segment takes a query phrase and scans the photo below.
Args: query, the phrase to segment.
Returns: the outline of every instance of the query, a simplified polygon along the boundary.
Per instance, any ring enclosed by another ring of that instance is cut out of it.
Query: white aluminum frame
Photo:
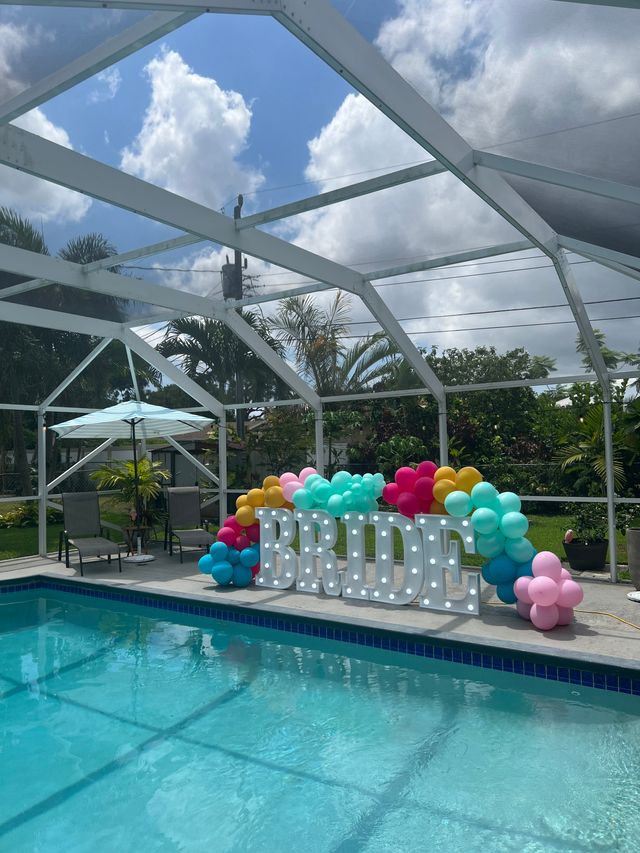
[[[220,476],[219,489],[221,515],[226,510],[226,412],[237,406],[222,404],[134,332],[131,328],[180,316],[196,315],[221,320],[291,386],[296,398],[259,404],[238,403],[238,407],[306,404],[314,410],[317,468],[323,465],[322,403],[390,396],[431,394],[437,399],[441,464],[447,462],[447,394],[494,388],[554,385],[571,381],[597,382],[602,386],[607,464],[607,495],[610,541],[615,542],[615,504],[621,502],[613,492],[610,381],[639,375],[634,371],[608,372],[565,254],[569,250],[635,279],[640,279],[640,259],[557,234],[501,176],[511,174],[629,203],[640,203],[638,188],[473,149],[382,57],[326,0],[92,0],[22,0],[24,5],[135,9],[155,12],[0,106],[0,163],[180,229],[180,236],[82,266],[0,245],[0,269],[26,276],[28,280],[0,292],[3,321],[96,335],[104,339],[39,406],[0,405],[37,412],[42,427],[46,410],[65,410],[50,404],[113,339],[124,343],[134,384],[139,397],[131,354],[132,350],[178,384],[219,421]],[[435,159],[235,220],[8,124],[13,119],[203,13],[270,14],[375,105]],[[444,387],[370,282],[536,247],[552,262],[592,362],[596,374]],[[362,274],[257,229],[267,223],[445,172],[452,173],[521,233],[524,239]],[[235,309],[296,294],[317,292],[341,288],[359,297],[416,371],[426,387],[408,391],[320,398],[246,323]],[[104,272],[119,264],[204,241],[228,246],[309,278],[309,284],[228,303],[207,299],[150,282]],[[6,301],[54,282],[85,290],[135,299],[150,304],[149,315],[124,324]],[[39,466],[40,551],[46,547],[47,483]],[[568,0],[638,9],[640,0]],[[616,580],[615,548],[611,548],[611,580]],[[39,430],[40,459],[44,459],[44,429]],[[2,5],[14,5],[15,0],[0,0]]]

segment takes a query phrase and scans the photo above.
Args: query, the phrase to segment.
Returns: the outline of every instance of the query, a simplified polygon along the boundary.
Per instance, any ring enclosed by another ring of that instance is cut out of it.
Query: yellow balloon
[[[246,494],[244,494],[239,496],[236,500],[236,508],[239,509],[244,506],[248,505],[248,499]]]
[[[236,521],[243,527],[248,527],[254,523],[256,519],[253,506],[247,504],[238,509],[235,514]]]
[[[447,513],[445,508],[443,504],[436,500],[434,500],[430,506],[429,513],[437,515],[446,515]]]
[[[250,490],[247,494],[248,504],[253,507],[259,507],[264,506],[265,493],[263,489],[256,488]]]
[[[452,481],[448,479],[442,479],[435,483],[433,490],[433,498],[439,503],[443,505],[447,495],[456,490],[456,484]]]
[[[265,506],[272,508],[279,508],[283,506],[285,502],[282,488],[278,484],[277,486],[273,486],[267,489],[265,493]]]
[[[455,482],[458,489],[470,494],[473,487],[483,480],[483,476],[478,470],[473,467],[468,466],[460,469],[457,473]]]
[[[266,492],[269,488],[276,487],[280,485],[279,481],[279,477],[273,475],[269,475],[264,479],[262,488]]]
[[[434,480],[437,482],[441,480],[449,480],[455,483],[456,477],[456,473],[454,469],[448,466],[445,466],[438,468],[434,475]]]

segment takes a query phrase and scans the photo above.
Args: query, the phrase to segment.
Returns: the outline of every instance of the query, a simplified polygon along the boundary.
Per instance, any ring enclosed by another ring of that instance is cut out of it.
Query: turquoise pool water
[[[636,851],[640,835],[640,702],[639,698],[469,668],[260,629],[179,616],[174,620],[138,608],[98,602],[89,607],[71,597],[29,594],[0,603],[0,851],[94,851],[150,853],[154,851],[361,853],[512,851]]]

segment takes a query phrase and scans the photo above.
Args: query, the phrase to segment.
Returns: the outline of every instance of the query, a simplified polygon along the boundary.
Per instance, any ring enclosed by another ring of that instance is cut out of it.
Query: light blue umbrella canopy
[[[134,425],[137,432],[147,438],[171,436],[202,430],[211,425],[212,420],[198,415],[140,402],[128,401],[60,423],[51,426],[62,437],[72,436],[76,438],[131,438]]]

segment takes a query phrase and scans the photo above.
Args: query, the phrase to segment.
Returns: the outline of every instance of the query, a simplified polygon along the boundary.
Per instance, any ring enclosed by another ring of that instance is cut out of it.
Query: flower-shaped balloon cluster
[[[210,574],[219,585],[232,585],[238,587],[246,587],[259,571],[260,550],[256,540],[252,541],[246,533],[242,533],[234,517],[230,516],[217,534],[217,541],[212,544],[208,554],[199,559],[198,566],[200,571],[206,574]],[[234,523],[238,529],[233,528]]]
[[[522,577],[516,580],[514,588],[517,599],[517,611],[521,617],[530,621],[538,629],[544,631],[549,630],[559,625],[569,625],[573,620],[573,609],[583,600],[584,594],[581,587],[562,566],[559,558],[551,552],[543,551],[535,556],[532,562],[533,577]]]

